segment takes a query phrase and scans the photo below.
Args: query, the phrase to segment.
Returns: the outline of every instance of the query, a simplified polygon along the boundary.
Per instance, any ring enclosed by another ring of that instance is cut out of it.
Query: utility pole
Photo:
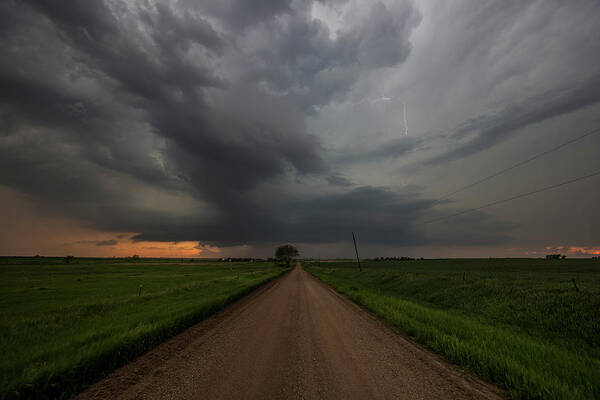
[[[355,236],[353,231],[352,234],[357,260],[358,264],[358,265],[360,272],[362,272],[362,268],[361,268],[359,256],[357,246]]]

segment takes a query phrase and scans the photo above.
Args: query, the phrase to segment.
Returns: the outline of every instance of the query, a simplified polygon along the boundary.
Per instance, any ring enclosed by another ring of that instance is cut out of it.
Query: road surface
[[[78,400],[91,399],[416,399],[500,399],[497,389],[463,373],[415,343],[394,331],[298,266],[284,276],[268,284],[214,316],[193,327],[113,373],[78,396]]]

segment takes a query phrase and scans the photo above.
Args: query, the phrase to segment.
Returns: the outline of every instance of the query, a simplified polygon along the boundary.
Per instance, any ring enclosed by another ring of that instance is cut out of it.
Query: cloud
[[[342,175],[338,174],[333,174],[326,177],[327,182],[331,185],[346,187],[351,186],[354,184],[348,179]]]
[[[548,247],[545,249],[550,249],[554,252],[558,253],[562,252],[566,252],[568,254],[582,256],[596,256],[600,255],[600,247],[596,246],[557,246],[553,247]]]
[[[359,42],[358,59],[361,64],[376,67],[392,67],[407,59],[411,49],[409,38],[411,30],[420,23],[421,15],[413,9],[411,4],[407,2],[397,2],[391,10],[383,2],[377,2],[372,5],[367,18],[363,22],[361,27],[356,31],[349,34]]]
[[[174,1],[73,0],[68,5],[47,0],[6,0],[0,6],[0,184],[29,196],[40,214],[57,214],[78,220],[84,227],[109,232],[133,232],[135,240],[202,242],[202,246],[226,246],[291,241],[330,243],[347,239],[348,231],[357,230],[365,243],[395,246],[420,245],[477,245],[507,242],[514,226],[480,212],[462,216],[454,224],[420,225],[441,213],[423,193],[435,192],[420,173],[423,165],[440,165],[484,151],[492,151],[528,127],[546,129],[548,121],[599,104],[600,79],[596,69],[597,51],[597,4],[584,0],[579,8],[550,3],[458,2],[441,6],[433,2],[391,1],[362,2],[358,1]],[[400,137],[402,103],[410,104],[411,137]],[[443,180],[450,186],[462,174],[449,171]],[[408,173],[397,165],[419,165]],[[413,182],[413,186],[394,186],[399,182]],[[445,203],[445,207],[461,209],[457,204]]]
[[[116,246],[118,243],[118,241],[114,239],[112,239],[108,240],[100,241],[96,242],[96,246]]]
[[[0,182],[43,197],[50,203],[70,198],[92,203],[95,197],[120,209],[130,195],[130,188],[111,185],[110,180],[128,180],[183,192],[189,196],[207,199],[224,208],[223,199],[238,196],[259,183],[286,174],[290,166],[301,174],[318,173],[327,169],[320,157],[318,140],[305,132],[301,111],[288,101],[274,98],[256,86],[242,82],[226,82],[214,74],[212,68],[223,50],[224,40],[202,16],[160,5],[137,4],[131,9],[121,2],[95,2],[93,8],[78,0],[67,7],[32,0],[25,2],[9,2],[2,5],[2,16],[9,21],[28,20],[28,25],[13,23],[5,36],[0,78],[4,127],[8,128],[0,143],[4,166],[18,169],[27,179],[15,179],[13,174],[2,174]],[[77,215],[94,221],[95,215]],[[241,200],[231,200],[237,207]]]
[[[282,14],[293,12],[291,0],[261,0],[250,3],[245,1],[235,0],[225,0],[217,2],[212,1],[180,0],[179,3],[188,9],[195,9],[214,17],[228,26],[228,28],[236,31],[240,30],[243,32],[254,25],[266,22]]]
[[[147,227],[143,233],[133,237],[136,241],[198,240],[203,243],[228,247],[243,244],[252,244],[286,242],[319,243],[331,243],[347,240],[350,231],[361,232],[362,241],[366,243],[405,246],[421,244],[477,244],[502,243],[509,238],[510,225],[496,221],[483,213],[475,213],[455,219],[461,223],[449,229],[446,225],[433,232],[423,229],[420,222],[440,213],[432,209],[437,202],[420,198],[418,188],[410,187],[395,190],[383,187],[362,186],[332,194],[308,196],[282,199],[278,202],[271,202],[255,213],[229,222],[221,222],[215,225],[178,221],[172,225],[160,224]],[[224,230],[220,223],[234,223],[235,232]]]
[[[389,140],[379,145],[375,148],[370,150],[352,151],[345,149],[341,151],[337,151],[332,156],[333,161],[337,163],[354,163],[375,162],[387,159],[393,159],[404,156],[418,149],[420,145],[424,142],[421,138],[411,137],[402,137]]]
[[[600,247],[581,247],[573,246],[569,248],[569,252],[572,253],[584,255],[596,255],[596,256],[600,255]]]
[[[446,139],[451,143],[457,143],[452,149],[429,159],[423,164],[440,164],[464,157],[483,151],[516,135],[520,129],[593,105],[600,102],[600,75],[596,75],[590,78],[577,82],[570,87],[551,90],[531,97],[520,103],[512,103],[505,107],[498,113],[491,115],[484,115],[468,121],[447,135]]]
[[[317,106],[347,92],[364,71],[400,64],[411,52],[409,36],[421,17],[409,1],[391,7],[375,2],[366,14],[333,40],[329,37],[327,25],[311,16],[310,7],[297,2],[262,2],[249,8],[245,2],[196,3],[132,2],[109,0],[89,2],[77,0],[66,5],[44,0],[10,1],[0,5],[3,35],[0,69],[0,111],[3,134],[0,138],[1,167],[0,182],[38,199],[38,207],[79,219],[87,226],[109,231],[142,232],[139,236],[175,241],[179,236],[218,242],[269,241],[288,227],[283,215],[269,216],[273,208],[282,207],[275,199],[285,197],[285,183],[297,175],[323,176],[335,187],[349,186],[350,180],[330,172],[319,139],[307,131],[305,120]]]
[[[199,244],[193,248],[198,249],[198,254],[209,253],[214,254],[221,253],[221,249],[215,246],[211,246],[206,244],[197,243]]]

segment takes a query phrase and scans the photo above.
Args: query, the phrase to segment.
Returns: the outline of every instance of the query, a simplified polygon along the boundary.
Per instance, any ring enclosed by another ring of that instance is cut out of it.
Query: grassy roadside
[[[459,366],[507,389],[511,397],[517,399],[600,399],[600,264],[591,260],[544,261],[540,260],[441,260],[437,261],[389,262],[367,262],[361,274],[353,263],[303,263],[304,267],[317,277]],[[576,291],[572,282],[574,277],[580,290]]]
[[[12,264],[6,258],[0,268],[0,351],[3,356],[0,360],[0,399],[32,398],[69,398],[107,373],[210,315],[270,280],[288,271],[269,263],[236,264],[178,263],[161,261],[128,263],[106,260],[83,260],[65,264],[60,260],[32,260],[32,264],[20,260]]]

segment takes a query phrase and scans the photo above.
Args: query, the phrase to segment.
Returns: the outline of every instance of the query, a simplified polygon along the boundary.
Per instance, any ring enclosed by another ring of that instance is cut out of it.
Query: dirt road
[[[313,277],[299,266],[291,272],[262,288],[218,314],[197,325],[115,372],[80,395],[78,399],[455,399],[500,399],[494,388],[462,373],[454,367],[393,331],[369,314]]]

